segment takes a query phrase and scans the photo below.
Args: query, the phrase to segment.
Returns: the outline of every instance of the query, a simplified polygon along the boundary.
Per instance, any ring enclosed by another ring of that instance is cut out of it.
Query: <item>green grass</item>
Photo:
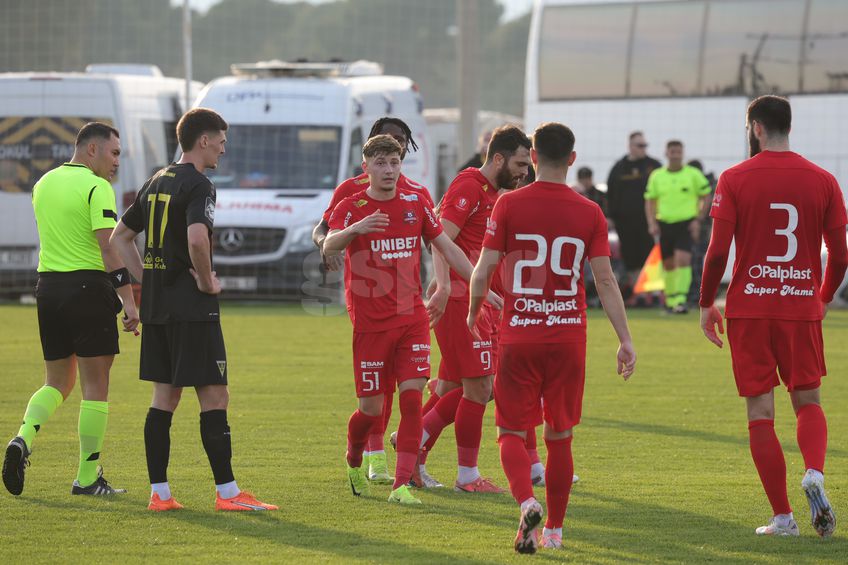
[[[300,307],[226,307],[222,318],[229,351],[234,467],[239,485],[282,508],[276,513],[230,515],[213,513],[214,488],[200,440],[197,400],[187,392],[172,425],[171,486],[187,510],[158,516],[145,510],[149,494],[143,446],[143,427],[151,386],[137,380],[139,340],[124,334],[112,375],[109,429],[103,459],[108,480],[130,492],[114,500],[77,499],[69,494],[77,462],[77,391],[40,432],[23,496],[15,498],[0,491],[0,562],[53,562],[230,561],[376,563],[518,563],[529,558],[513,555],[511,544],[517,520],[517,507],[508,495],[467,496],[447,490],[420,492],[423,508],[400,508],[387,505],[388,487],[372,487],[372,498],[354,499],[345,481],[343,458],[347,419],[356,405],[350,367],[350,327],[346,316],[321,317],[304,314]],[[786,393],[777,395],[777,430],[786,450],[791,500],[803,532],[800,539],[764,539],[753,536],[754,529],[771,515],[748,452],[744,403],[735,393],[727,349],[718,351],[701,336],[695,316],[666,318],[655,312],[630,312],[639,360],[636,375],[627,384],[614,374],[615,339],[601,313],[592,312],[583,423],[576,429],[574,448],[576,471],[581,477],[572,494],[565,529],[565,552],[539,552],[535,560],[589,563],[711,562],[722,563],[844,563],[848,550],[845,525],[830,540],[819,539],[810,527],[807,506],[799,485],[804,469],[794,438],[794,420]],[[1,437],[14,436],[30,394],[43,383],[35,310],[31,307],[0,306]],[[824,380],[823,395],[830,431],[827,490],[838,513],[848,509],[848,385],[844,377],[848,368],[848,312],[833,311],[824,324],[830,376]],[[447,484],[454,480],[455,445],[449,429],[429,458],[428,470]],[[502,484],[491,405],[486,417],[480,465],[483,472]]]

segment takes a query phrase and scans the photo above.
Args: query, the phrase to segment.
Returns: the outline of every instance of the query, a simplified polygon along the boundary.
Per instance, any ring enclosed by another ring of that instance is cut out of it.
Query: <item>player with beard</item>
[[[801,485],[810,505],[813,527],[820,536],[830,536],[835,528],[835,516],[824,490],[824,467],[827,444],[827,424],[820,402],[820,382],[826,373],[821,321],[848,267],[845,230],[846,212],[841,189],[833,175],[790,150],[791,107],[787,99],[768,95],[757,98],[748,106],[747,119],[751,158],[725,171],[720,178],[710,214],[715,219],[701,283],[701,328],[708,339],[720,347],[724,344],[715,332],[723,333],[723,318],[714,301],[728,258],[731,242],[735,237],[736,255],[732,278],[727,292],[725,312],[733,371],[739,395],[746,399],[751,454],[774,514],[768,525],[756,528],[756,535],[800,535],[787,495],[787,470],[783,451],[774,429],[774,390],[782,381],[787,387],[797,420],[797,440],[806,469]],[[820,252],[823,237],[828,250],[827,266],[822,278]]]
[[[439,345],[442,357],[435,394],[428,403],[433,407],[426,413],[417,475],[413,479],[416,486],[429,488],[443,486],[426,472],[426,457],[444,428],[454,422],[458,461],[458,473],[454,489],[466,492],[504,492],[488,479],[482,477],[477,466],[485,407],[491,398],[494,375],[494,355],[492,350],[491,331],[493,316],[488,308],[479,321],[477,338],[471,334],[465,323],[468,309],[468,286],[460,276],[446,268],[443,260],[434,252],[434,263],[437,285],[428,302],[428,310]],[[500,189],[515,189],[528,172],[530,141],[521,129],[513,125],[507,125],[494,130],[488,147],[486,162],[482,167],[464,169],[451,183],[439,207],[440,219],[447,235],[456,242],[473,264],[479,255],[488,220]]]

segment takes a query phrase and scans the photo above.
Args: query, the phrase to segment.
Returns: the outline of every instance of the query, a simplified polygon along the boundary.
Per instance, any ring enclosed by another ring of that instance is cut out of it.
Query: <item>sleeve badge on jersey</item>
[[[427,206],[424,206],[424,210],[432,226],[435,227],[439,225],[439,223],[434,216],[431,209]]]
[[[462,197],[458,200],[457,204],[457,208],[458,208],[462,210],[466,210],[468,206],[468,201],[466,198]]]
[[[486,233],[491,236],[495,236],[495,233],[497,229],[497,222],[495,221],[490,218],[487,220],[487,224]]]
[[[720,193],[716,193],[713,199],[712,206],[717,208],[720,207],[720,203],[722,199],[722,194]]]
[[[205,215],[207,219],[208,219],[210,223],[214,223],[215,212],[215,208],[216,204],[214,199],[208,196],[206,200]]]
[[[361,199],[357,201],[355,205],[358,207],[362,207],[368,204],[368,200],[366,199]]]
[[[352,218],[352,212],[347,212],[347,213],[343,224],[345,228],[348,227]]]

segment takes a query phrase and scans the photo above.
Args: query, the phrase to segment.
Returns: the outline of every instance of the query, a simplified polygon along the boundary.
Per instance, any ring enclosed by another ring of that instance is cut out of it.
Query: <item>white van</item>
[[[163,77],[158,68],[146,65],[92,65],[85,73],[0,73],[0,294],[11,295],[31,292],[36,278],[38,244],[37,231],[31,201],[31,188],[45,172],[69,160],[73,154],[75,137],[81,126],[90,121],[102,121],[116,127],[120,132],[123,152],[117,178],[113,181],[119,213],[132,202],[138,189],[154,171],[169,163],[176,150],[175,124],[181,115],[185,80]],[[196,93],[201,85],[195,82],[192,86]]]
[[[379,64],[363,61],[352,63],[290,63],[275,61],[232,66],[233,76],[212,80],[197,98],[196,106],[214,109],[229,123],[227,149],[216,170],[209,174],[217,189],[214,247],[216,271],[226,294],[270,298],[297,298],[316,294],[323,281],[311,233],[329,202],[333,189],[342,181],[361,172],[361,149],[375,119],[386,116],[397,116],[408,124],[420,150],[408,153],[403,165],[404,175],[426,186],[432,186],[434,171],[430,164],[423,106],[416,84],[409,78],[383,75]]]

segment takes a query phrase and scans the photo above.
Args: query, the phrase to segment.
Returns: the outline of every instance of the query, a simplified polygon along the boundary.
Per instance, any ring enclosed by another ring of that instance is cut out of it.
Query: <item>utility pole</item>
[[[191,94],[192,72],[192,34],[191,15],[190,0],[183,0],[183,48],[185,81],[184,104],[184,109],[188,110],[192,102]]]
[[[479,108],[479,84],[480,80],[479,63],[479,13],[477,0],[456,0],[457,38],[457,79],[459,100],[458,104],[460,116],[458,136],[458,158],[460,163],[470,154],[476,151],[477,127],[477,115]]]

